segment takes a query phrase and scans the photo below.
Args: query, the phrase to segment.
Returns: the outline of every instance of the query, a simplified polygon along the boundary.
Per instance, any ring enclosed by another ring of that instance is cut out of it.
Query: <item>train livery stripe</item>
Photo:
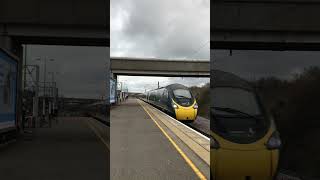
[[[175,148],[178,152],[183,158],[195,173],[201,180],[206,180],[206,178],[202,173],[195,165],[187,156],[179,147],[175,142],[165,131],[154,118],[146,108],[142,105],[140,101],[138,101],[138,102],[145,111],[157,126],[161,131],[167,138]]]

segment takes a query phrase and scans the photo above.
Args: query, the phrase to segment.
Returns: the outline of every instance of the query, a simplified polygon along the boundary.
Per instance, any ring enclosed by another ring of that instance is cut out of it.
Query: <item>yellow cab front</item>
[[[195,120],[197,116],[197,107],[198,109],[197,104],[195,99],[194,102],[191,106],[187,106],[187,107],[179,105],[179,104],[174,101],[172,102],[175,104],[175,108],[174,108],[177,121],[178,120]]]
[[[277,141],[278,135],[273,126],[271,126],[267,132],[262,138],[255,141],[247,142],[237,142],[229,140],[211,131],[211,149],[210,153],[211,157],[211,179],[222,180],[272,180],[276,173],[278,164],[279,154],[278,146],[279,146]],[[268,143],[271,145],[268,148]],[[275,147],[270,147],[273,145]]]

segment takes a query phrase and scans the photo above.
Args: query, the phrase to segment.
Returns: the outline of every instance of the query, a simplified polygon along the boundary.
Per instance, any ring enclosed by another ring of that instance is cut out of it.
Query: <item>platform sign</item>
[[[112,104],[116,102],[116,81],[114,79],[110,79],[110,103]]]
[[[15,127],[16,121],[16,106],[17,100],[16,102],[17,90],[17,65],[18,67],[17,61],[1,49],[0,50],[0,131],[4,130],[5,129]]]

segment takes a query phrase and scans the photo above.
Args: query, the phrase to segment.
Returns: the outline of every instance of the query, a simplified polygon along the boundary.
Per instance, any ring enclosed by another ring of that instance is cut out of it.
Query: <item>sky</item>
[[[198,59],[210,61],[210,0],[141,0],[137,1],[123,0],[111,0],[110,18],[110,52],[111,56],[149,58],[178,59],[189,60]],[[178,82],[187,86],[196,85],[200,86],[210,81],[209,78],[189,78],[169,77],[133,77],[123,76],[118,79],[125,82],[128,85],[129,91],[140,92],[144,92],[144,86],[150,86],[159,81],[165,84]]]
[[[126,0],[111,0],[110,18],[111,56],[140,57],[172,58],[201,59],[205,59],[209,60],[210,54],[209,50],[210,30],[210,1],[208,0],[143,0],[136,1]]]
[[[279,51],[245,50],[233,50],[231,56],[229,50],[211,50],[211,68],[222,70],[233,73],[243,78],[251,80],[258,79],[262,77],[268,77],[272,76],[277,78],[289,80],[293,78],[295,74],[299,74],[306,68],[313,66],[320,67],[320,52],[314,51]]]
[[[55,46],[33,45],[27,45],[27,64],[32,65],[39,65],[40,69],[40,81],[43,82],[44,78],[44,58],[49,59],[46,64],[47,72],[55,72],[54,79],[57,83],[57,88],[58,86],[60,94],[66,97],[89,98],[99,98],[106,95],[106,63],[109,58],[109,49],[105,47],[96,47],[74,46]],[[52,81],[52,75],[47,73],[46,77],[46,81]],[[36,60],[40,57],[41,61]],[[50,61],[50,59],[54,59],[54,61]]]

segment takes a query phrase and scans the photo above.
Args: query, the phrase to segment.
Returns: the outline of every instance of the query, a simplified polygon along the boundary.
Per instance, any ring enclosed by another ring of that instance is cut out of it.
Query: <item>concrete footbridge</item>
[[[210,20],[211,30],[211,38],[210,49],[249,49],[272,50],[320,50],[320,25],[317,17],[320,16],[320,0],[218,0],[211,3],[211,16]]]
[[[121,75],[142,76],[168,76],[175,77],[173,76],[186,77],[209,77],[210,75],[209,66],[210,68],[210,60],[184,59],[170,59],[148,58],[138,58],[116,57],[110,57],[111,64],[110,69],[113,76]]]

